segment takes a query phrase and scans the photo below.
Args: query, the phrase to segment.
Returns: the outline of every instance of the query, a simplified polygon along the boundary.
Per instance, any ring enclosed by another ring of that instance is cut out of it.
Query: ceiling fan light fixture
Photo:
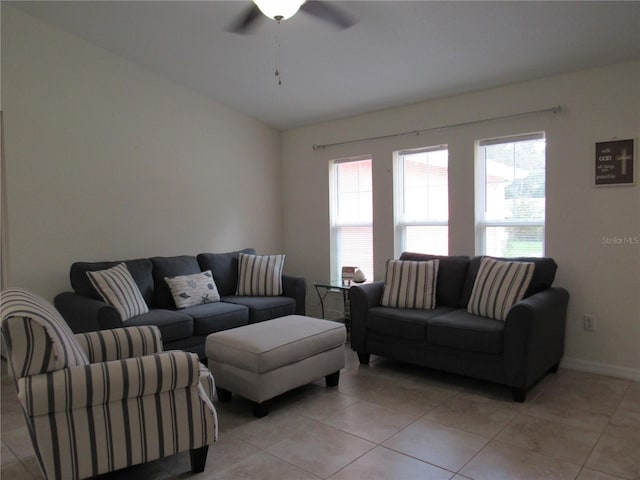
[[[269,18],[274,19],[279,22],[287,19],[293,16],[299,9],[305,0],[253,0],[263,14]]]

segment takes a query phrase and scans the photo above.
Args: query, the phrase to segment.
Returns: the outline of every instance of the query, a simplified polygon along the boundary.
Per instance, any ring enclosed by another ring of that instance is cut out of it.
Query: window
[[[373,248],[372,209],[372,162],[371,157],[364,158],[341,160],[335,160],[330,163],[330,214],[331,236],[331,279],[335,280],[340,279],[342,266],[356,266],[362,269],[367,278],[373,279]]]
[[[544,133],[477,141],[476,153],[476,252],[480,254],[507,257],[544,255],[545,203],[545,142]]]
[[[448,151],[446,145],[423,149],[397,152],[395,158],[395,190],[394,194],[395,212],[395,242],[396,258],[404,251],[447,255],[448,251]]]

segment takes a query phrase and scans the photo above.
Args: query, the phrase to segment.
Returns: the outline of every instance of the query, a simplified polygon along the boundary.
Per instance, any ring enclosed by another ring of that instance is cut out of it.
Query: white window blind
[[[331,280],[340,280],[342,266],[355,266],[361,268],[368,278],[373,278],[373,237],[372,220],[373,216],[372,207],[372,162],[370,157],[342,160],[335,160],[330,163],[330,184],[331,263]]]
[[[544,256],[545,206],[545,175],[546,165],[545,150],[546,146],[544,132],[517,136],[477,141],[476,158],[476,253],[504,257],[531,256]]]
[[[446,146],[427,148],[397,152],[395,156],[394,174],[395,180],[394,198],[395,220],[395,253],[397,257],[404,251],[447,255],[448,251],[448,150]]]

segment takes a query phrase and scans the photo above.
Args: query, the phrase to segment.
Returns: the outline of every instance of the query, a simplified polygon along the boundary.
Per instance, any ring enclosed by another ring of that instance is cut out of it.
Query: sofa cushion
[[[262,297],[250,296],[234,296],[221,297],[223,301],[245,306],[249,309],[249,323],[255,323],[283,316],[295,314],[296,303],[293,298],[281,296]]]
[[[410,252],[403,252],[399,260],[425,261],[437,259],[439,261],[438,274],[436,288],[436,306],[446,306],[454,308],[465,307],[469,299],[461,306],[461,299],[470,262],[470,256],[446,256],[425,254]]]
[[[498,354],[503,351],[503,336],[504,322],[472,314],[463,309],[459,309],[432,317],[428,320],[427,329],[427,339],[430,344],[470,351],[483,353]]]
[[[169,342],[189,337],[194,334],[194,323],[192,318],[184,313],[172,310],[152,309],[147,313],[133,317],[127,322],[127,326],[156,325],[160,330],[163,343]]]
[[[251,248],[247,248],[242,250],[225,253],[202,253],[197,255],[197,260],[202,271],[211,270],[219,292],[222,297],[236,294],[238,279],[238,258],[240,253],[255,254],[255,250]]]
[[[467,310],[471,313],[498,320],[505,320],[509,311],[514,304],[521,301],[531,281],[535,264],[528,262],[522,262],[506,261],[485,257],[482,261],[474,286]]]
[[[435,294],[439,260],[417,261],[387,260],[386,265],[385,284],[383,294],[380,302],[382,306],[415,309],[433,309],[436,303]]]
[[[453,310],[449,307],[437,307],[432,310],[402,309],[390,307],[377,306],[369,308],[365,326],[369,329],[388,336],[412,341],[424,341],[427,337],[427,323],[429,319]]]
[[[285,255],[281,254],[273,255],[253,255],[240,253],[238,261],[239,262],[237,295],[260,296],[277,296],[282,295],[282,273],[285,259]]]
[[[148,307],[138,287],[124,262],[112,267],[104,270],[94,271],[88,271],[87,274],[93,286],[98,292],[104,301],[114,307],[120,315],[120,319],[124,322],[134,316],[146,313],[149,311]]]
[[[92,285],[87,274],[88,271],[97,271],[111,268],[123,262],[124,261],[105,261],[103,262],[76,262],[71,265],[70,272],[70,276],[71,286],[77,294],[97,300],[103,300],[101,296]],[[135,281],[146,303],[149,307],[153,307],[154,299],[154,282],[152,272],[153,265],[149,259],[137,259],[133,260],[125,260],[124,262]]]
[[[172,277],[164,277],[170,289],[175,304],[178,309],[186,308],[197,305],[216,302],[220,301],[220,296],[213,278],[212,271],[208,270],[203,272],[187,275]]]
[[[247,308],[240,305],[224,302],[218,302],[199,305],[180,310],[180,312],[187,314],[193,318],[194,328],[194,335],[207,335],[219,331],[246,325],[249,323],[249,312]]]
[[[150,259],[153,266],[153,275],[155,292],[154,293],[154,306],[157,308],[176,308],[170,289],[164,277],[171,277],[194,274],[201,271],[195,256],[182,255],[184,256],[166,257],[154,257]]]
[[[533,262],[535,266],[532,279],[528,288],[525,293],[524,299],[536,293],[551,287],[556,274],[557,266],[556,262],[552,258],[546,257],[516,257],[512,258],[492,257],[499,260],[525,262]],[[478,273],[483,256],[477,256],[470,259],[467,275],[465,281],[460,304],[460,308],[466,308],[470,299],[476,277]]]

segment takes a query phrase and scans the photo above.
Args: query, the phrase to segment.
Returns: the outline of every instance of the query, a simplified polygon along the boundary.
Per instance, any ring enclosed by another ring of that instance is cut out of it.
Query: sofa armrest
[[[54,299],[54,304],[74,333],[79,333],[116,328],[121,328],[123,324],[116,309],[104,302],[70,292],[65,292],[57,295]]]
[[[91,363],[95,363],[143,356],[163,352],[163,346],[159,327],[151,325],[111,329],[76,334],[75,338],[85,351]]]
[[[148,395],[157,395],[162,392],[188,388],[197,388],[200,381],[200,365],[197,354],[179,351],[171,351],[147,356],[66,368],[58,371],[35,375],[19,379],[19,399],[29,417],[105,404]]]
[[[282,274],[283,296],[291,297],[295,300],[296,304],[295,314],[300,315],[305,315],[306,309],[306,279],[302,277]]]
[[[365,354],[366,328],[366,322],[369,308],[379,305],[384,288],[384,281],[377,281],[375,282],[352,286],[349,291],[351,322],[351,343],[352,349]]]
[[[507,379],[510,386],[520,388],[527,388],[540,378],[550,369],[558,364],[564,351],[565,327],[569,294],[564,288],[554,287],[539,292],[524,299],[513,306],[509,312],[505,321],[504,339],[505,366]]]

